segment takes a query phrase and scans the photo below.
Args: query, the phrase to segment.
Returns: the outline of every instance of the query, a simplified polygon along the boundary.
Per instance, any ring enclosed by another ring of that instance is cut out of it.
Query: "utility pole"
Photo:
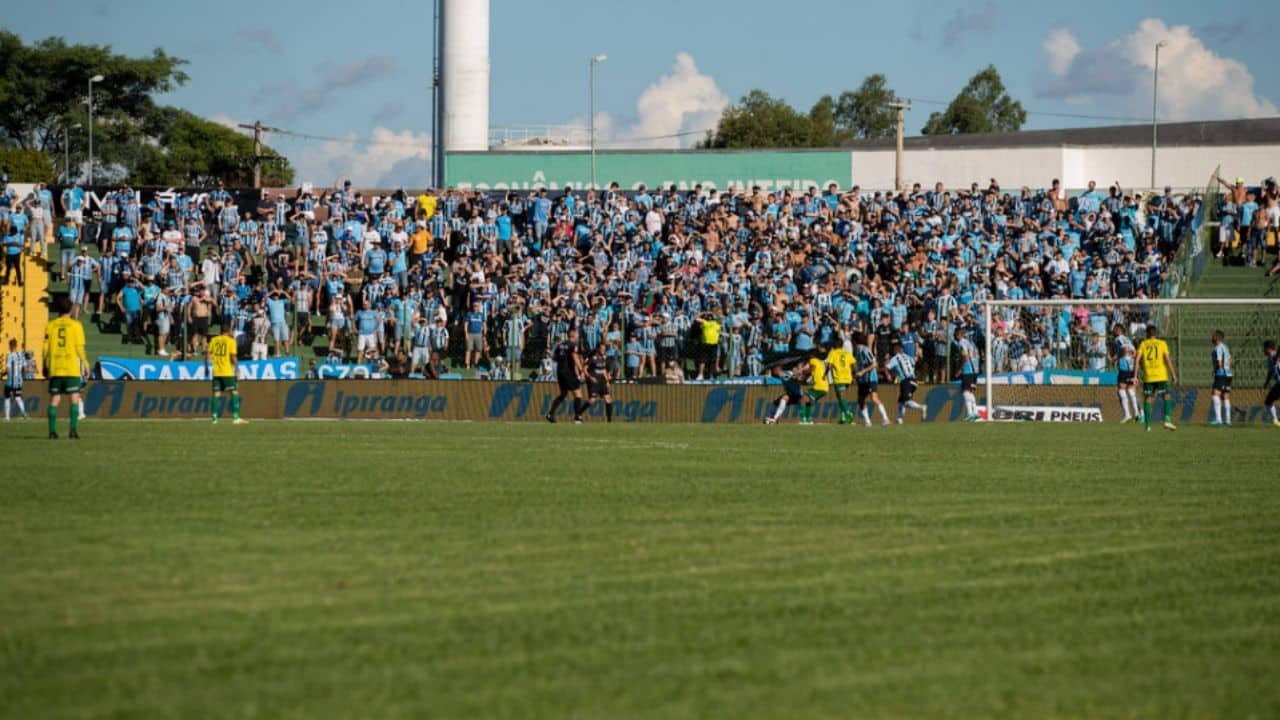
[[[238,124],[237,127],[253,131],[254,135],[253,175],[253,187],[257,189],[261,188],[262,170],[262,160],[267,159],[278,159],[274,156],[264,156],[262,150],[262,140],[264,132],[284,132],[277,128],[267,127],[257,120],[253,125]]]
[[[904,186],[903,173],[904,142],[903,137],[904,110],[910,110],[912,106],[910,100],[896,100],[887,104],[887,106],[896,110],[896,142],[895,165],[895,192],[901,192]]]

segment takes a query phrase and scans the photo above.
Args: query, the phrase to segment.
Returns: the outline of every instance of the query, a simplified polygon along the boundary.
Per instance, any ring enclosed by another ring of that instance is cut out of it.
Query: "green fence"
[[[1220,169],[1214,170],[1201,196],[1202,204],[1193,223],[1184,233],[1177,253],[1170,266],[1171,274],[1164,286],[1162,295],[1167,298],[1185,297],[1190,295],[1203,274],[1212,253],[1213,238],[1217,231],[1221,198],[1218,179]]]
[[[656,151],[596,152],[596,184],[607,187],[613,181],[629,191],[643,184],[650,188],[675,185],[684,191],[698,185],[718,189],[758,186],[767,191],[834,184],[847,189],[853,184],[852,154],[847,151],[816,150],[812,151]],[[450,153],[446,159],[446,184],[464,189],[505,190],[584,188],[591,183],[591,157],[589,151],[565,152],[510,152]]]

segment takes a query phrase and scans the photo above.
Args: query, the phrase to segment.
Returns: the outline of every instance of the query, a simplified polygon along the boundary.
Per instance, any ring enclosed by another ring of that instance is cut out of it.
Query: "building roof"
[[[1115,126],[958,135],[921,136],[904,138],[905,150],[1050,147],[1067,146],[1108,146],[1119,147],[1134,146],[1149,147],[1153,141],[1151,124]],[[1201,146],[1268,145],[1280,144],[1280,117],[1259,119],[1171,123],[1163,123],[1158,125],[1158,141],[1161,146]],[[842,147],[854,150],[893,150],[896,146],[895,138],[848,141]]]

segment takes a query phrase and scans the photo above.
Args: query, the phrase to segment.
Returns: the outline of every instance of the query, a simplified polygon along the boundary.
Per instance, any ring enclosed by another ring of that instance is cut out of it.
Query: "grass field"
[[[4,471],[0,486],[0,716],[17,718],[758,717],[1264,718],[1280,716],[1280,497],[1274,462],[1277,433],[1253,429],[1142,433],[1131,426],[933,425],[870,431],[850,428],[257,422],[247,427],[186,422],[88,421],[78,443],[45,441],[42,422],[0,426]]]

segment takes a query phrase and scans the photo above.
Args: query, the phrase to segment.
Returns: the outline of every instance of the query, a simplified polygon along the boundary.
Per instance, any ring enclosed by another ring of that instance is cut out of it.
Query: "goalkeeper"
[[[1151,430],[1151,411],[1152,397],[1158,394],[1164,398],[1164,417],[1163,428],[1176,432],[1176,426],[1172,423],[1173,402],[1170,392],[1170,381],[1177,383],[1177,377],[1170,356],[1167,343],[1158,337],[1158,329],[1151,324],[1147,328],[1147,337],[1138,347],[1137,352],[1143,386],[1144,404],[1144,423],[1147,431]]]

